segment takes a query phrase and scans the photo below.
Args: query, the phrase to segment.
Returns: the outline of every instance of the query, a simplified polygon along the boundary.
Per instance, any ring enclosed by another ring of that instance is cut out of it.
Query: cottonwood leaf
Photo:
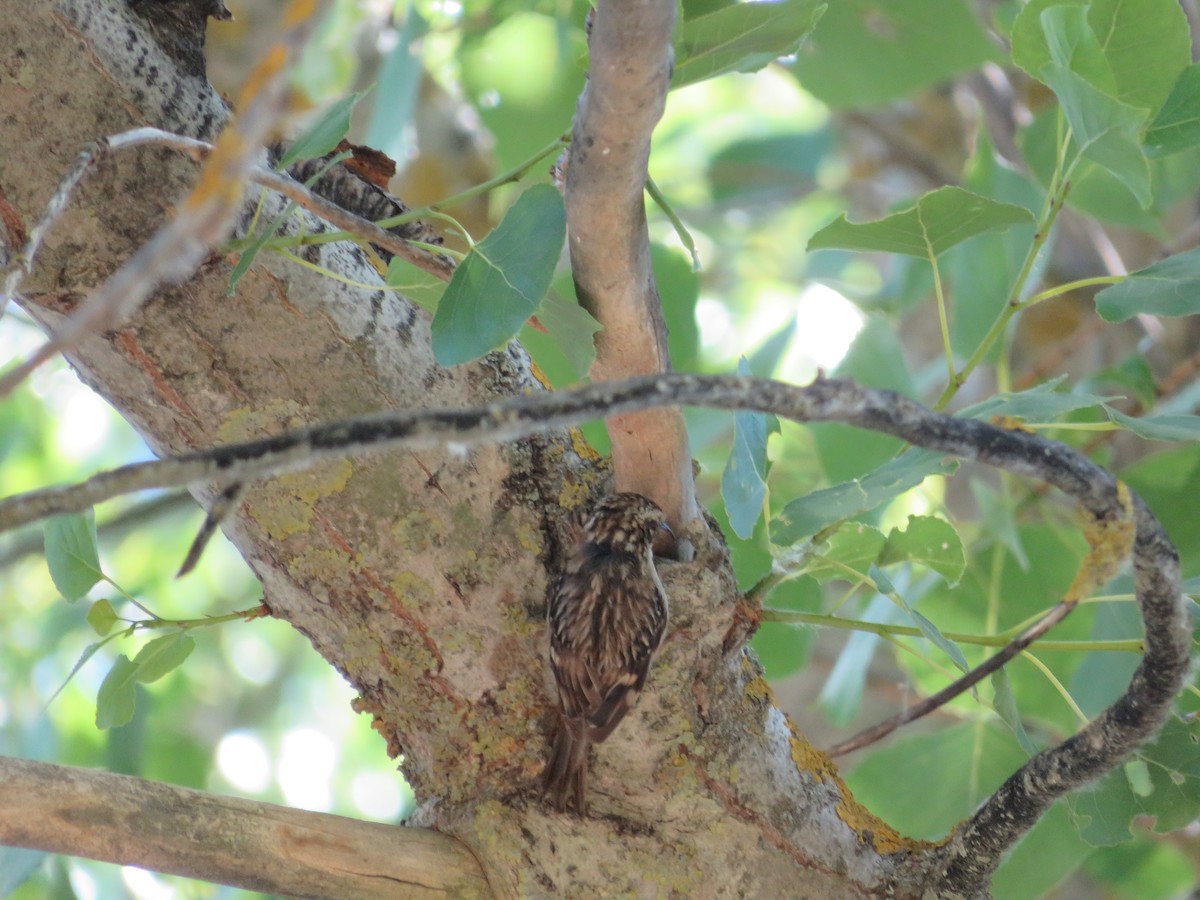
[[[94,511],[89,510],[85,513],[56,516],[48,520],[44,528],[44,549],[52,582],[66,600],[73,601],[82,597],[104,576],[99,563]]]
[[[996,201],[954,186],[947,186],[926,194],[910,207],[873,222],[851,223],[845,215],[819,231],[809,240],[808,250],[837,249],[890,252],[931,260],[949,249],[979,234],[1006,230],[1014,226],[1032,224],[1035,218],[1023,207]]]
[[[473,248],[456,270],[439,303],[432,325],[432,346],[437,363],[447,367],[475,360],[512,339],[527,319],[536,312],[548,288],[563,245],[565,233],[565,211],[561,195],[550,185],[533,186],[518,198],[497,227]]]
[[[826,9],[826,4],[817,0],[779,0],[775,2],[737,3],[692,19],[685,19],[678,28],[674,43],[675,59],[672,89],[730,72],[748,72],[760,69],[777,58],[795,53],[803,39],[809,34]]]
[[[1120,322],[1142,313],[1166,316],[1187,316],[1200,312],[1200,247],[1170,256],[1130,274],[1124,281],[1106,288],[1098,293],[1095,298],[1097,313],[1108,322]]]

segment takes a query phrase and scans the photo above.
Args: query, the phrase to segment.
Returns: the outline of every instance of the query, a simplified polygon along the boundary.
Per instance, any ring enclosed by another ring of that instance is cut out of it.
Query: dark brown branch
[[[590,74],[575,118],[565,192],[571,261],[578,299],[604,327],[596,339],[596,359],[590,375],[597,381],[670,371],[666,330],[651,262],[643,195],[648,174],[651,134],[663,112],[673,66],[671,35],[676,15],[675,0],[599,0],[589,36]],[[657,500],[676,531],[698,516],[686,427],[678,409],[610,416],[607,421],[617,490],[638,492]]]
[[[0,756],[0,844],[68,854],[206,880],[257,891],[299,897],[341,898],[452,897],[477,898],[492,896],[475,856],[455,839],[427,829],[380,824],[206,793],[133,777]]]

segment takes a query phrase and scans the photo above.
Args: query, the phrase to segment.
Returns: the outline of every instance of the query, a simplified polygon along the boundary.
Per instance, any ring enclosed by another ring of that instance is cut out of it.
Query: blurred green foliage
[[[1174,346],[1161,329],[1118,330],[1056,292],[1115,284],[1098,302],[1107,320],[1196,315],[1200,257],[1171,242],[1200,186],[1200,131],[1192,114],[1197,81],[1176,0],[865,1],[754,6],[687,0],[676,50],[677,83],[655,138],[650,174],[696,246],[699,271],[674,223],[651,206],[654,257],[675,369],[711,372],[749,371],[802,384],[826,369],[948,408],[1011,417],[1091,452],[1147,499],[1179,545],[1185,576],[1200,576],[1200,526],[1194,512],[1200,457],[1189,344]],[[802,673],[818,686],[826,738],[848,724],[877,687],[876,666],[919,696],[939,689],[1061,598],[1086,550],[1075,514],[1029,483],[899,449],[898,441],[831,424],[805,429],[701,410],[687,412],[702,494],[728,538],[740,588],[759,591],[770,612],[752,645],[775,680]],[[97,692],[121,654],[131,663],[156,633],[115,640],[98,649],[47,707],[106,621],[154,616],[189,621],[254,607],[260,592],[244,562],[219,538],[187,579],[171,578],[202,517],[186,500],[128,498],[99,509],[99,567],[110,580],[84,586],[85,602],[64,603],[43,557],[20,548],[36,534],[7,535],[0,544],[0,752],[136,774],[357,816],[399,819],[413,804],[367,723],[350,713],[350,690],[293,630],[268,618],[197,629],[187,662],[152,683],[124,680],[125,725],[97,729]],[[587,71],[583,0],[454,0],[385,4],[340,0],[294,77],[316,102],[327,106],[368,85],[372,70],[400,79],[379,86],[355,127],[394,154],[411,153],[422,100],[417,73],[440,85],[486,150],[493,174],[521,168],[520,184],[489,193],[493,222],[546,173],[528,160],[566,132]],[[869,808],[912,837],[940,838],[1036,749],[1063,739],[1123,691],[1135,661],[1140,624],[1125,575],[1083,606],[994,680],[849,765],[849,784]],[[1180,718],[1127,768],[1050,811],[996,875],[996,897],[1045,896],[1071,874],[1098,897],[1177,897],[1195,881],[1193,836],[1160,837],[1139,818],[1180,829],[1200,814],[1193,767],[1195,725]],[[47,367],[0,407],[0,495],[72,479],[147,455],[137,436],[62,368]],[[0,888],[17,897],[226,896],[239,892],[0,849]],[[561,269],[544,300],[523,296],[488,345],[505,340],[537,309],[519,335],[555,386],[583,378],[592,324]],[[35,345],[34,328],[13,314],[0,321],[2,356],[19,357]],[[1069,348],[1104,328],[1114,352],[1079,356]],[[1127,281],[1101,264],[1115,253],[1140,267],[1170,257]],[[388,281],[401,289],[419,283],[416,272],[394,263]],[[835,639],[859,619],[894,630]],[[437,308],[442,288],[420,281],[422,306]],[[464,336],[452,323],[442,336],[457,347]],[[1193,692],[1180,700],[1181,712],[1199,707]],[[602,428],[586,431],[604,449]]]

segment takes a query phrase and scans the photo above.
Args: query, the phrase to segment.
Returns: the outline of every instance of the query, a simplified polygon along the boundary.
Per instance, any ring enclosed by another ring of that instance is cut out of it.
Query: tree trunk
[[[481,449],[389,453],[331,462],[250,486],[223,526],[261,580],[269,610],[298,628],[353,685],[392,757],[398,756],[421,805],[413,821],[459,838],[479,859],[495,895],[855,898],[882,890],[915,895],[934,860],[925,846],[901,837],[854,802],[829,759],[813,749],[775,705],[760,666],[744,646],[754,618],[740,600],[719,531],[691,528],[695,560],[660,566],[672,606],[671,628],[637,709],[592,758],[589,817],[551,812],[537,790],[555,707],[545,657],[545,590],[562,557],[569,515],[608,490],[610,473],[571,431]],[[265,253],[229,296],[230,255],[217,249],[186,284],[163,287],[133,318],[106,334],[90,336],[69,353],[70,364],[164,456],[366,412],[414,407],[454,408],[542,388],[516,343],[473,364],[444,370],[432,360],[428,314],[384,287],[366,252],[346,242],[307,248],[307,260],[373,289],[354,287]],[[145,124],[206,139],[216,136],[229,112],[204,78],[202,48],[208,2],[128,3],[117,0],[0,0],[0,209],[11,251],[20,247],[84,144]],[[21,291],[20,305],[51,331],[153,234],[195,182],[196,164],[171,150],[144,148],[106,155],[82,183],[49,234]],[[360,214],[377,219],[392,201],[340,170],[325,187]],[[298,212],[287,230],[317,232],[323,224]],[[250,190],[237,229],[243,235],[260,199]],[[207,507],[214,492],[201,486],[195,494]],[[283,204],[268,197],[264,222]]]

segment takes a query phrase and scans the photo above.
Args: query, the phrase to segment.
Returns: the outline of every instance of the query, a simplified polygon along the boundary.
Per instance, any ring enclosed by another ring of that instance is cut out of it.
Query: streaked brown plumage
[[[603,500],[582,524],[549,605],[548,614],[551,665],[558,688],[561,721],[545,776],[546,791],[560,811],[572,804],[580,814],[586,813],[585,783],[590,743],[604,741],[634,704],[645,681],[652,656],[662,641],[668,617],[668,601],[653,561],[653,544],[661,529],[668,529],[659,506],[639,494],[620,493]]]

